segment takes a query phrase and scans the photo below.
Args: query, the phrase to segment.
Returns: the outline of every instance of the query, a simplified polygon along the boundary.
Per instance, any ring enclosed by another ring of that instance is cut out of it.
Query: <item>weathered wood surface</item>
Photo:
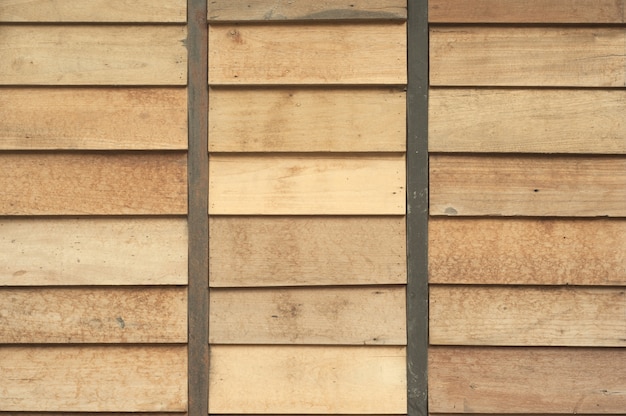
[[[124,411],[129,412],[156,411],[185,412],[187,404],[187,350],[185,346],[28,346],[0,346],[0,408],[9,411],[104,412]]]
[[[431,215],[548,216],[626,216],[626,159],[612,156],[603,157],[571,156],[554,157],[520,156],[466,156],[432,155],[430,159],[430,211]]]
[[[406,84],[406,24],[394,22],[378,23],[339,25],[335,24],[293,25],[217,25],[209,27],[209,83],[214,85],[305,84]]]
[[[187,214],[187,162],[185,153],[27,153],[11,152],[0,154],[0,203],[0,215],[78,215],[99,214],[103,215],[148,214]]]
[[[238,215],[270,214],[279,215],[353,214],[358,215],[378,214],[403,215],[405,211],[405,160],[403,154],[369,154],[365,156],[337,155],[257,155],[229,155],[211,154],[209,165],[209,214]]]
[[[0,85],[185,85],[187,80],[187,51],[184,44],[186,40],[186,27],[170,25],[153,26],[143,25],[105,26],[99,25],[4,25],[0,27]]]
[[[125,149],[132,150],[155,149],[187,149],[187,91],[183,88],[80,88],[0,88],[0,149]]]
[[[404,347],[376,346],[362,347],[270,346],[231,346],[211,346],[211,365],[209,377],[209,413],[249,413],[280,414],[285,413],[300,414],[323,413],[376,413],[401,414],[406,411],[406,352]]]
[[[351,217],[245,217],[213,216],[209,218],[210,228],[209,263],[209,282],[212,287],[270,286],[400,284],[406,283],[406,231],[404,217],[365,216]]]
[[[429,342],[433,345],[482,345],[505,346],[578,346],[601,347],[626,347],[626,288],[536,287],[503,287],[431,285],[429,293]]]
[[[579,28],[535,27],[492,27],[458,26],[456,27],[433,27],[430,32],[430,83],[434,86],[536,86],[591,87],[624,87],[626,83],[626,56],[623,51],[626,40],[626,29],[615,27]]]
[[[626,154],[626,124],[621,121],[626,111],[626,90],[520,89],[444,89],[432,88],[429,93],[429,151],[434,152],[524,152],[610,154]]]
[[[429,282],[437,284],[577,285],[608,286],[626,286],[626,221],[619,219],[572,219],[458,218],[442,218],[432,217],[429,222]]]
[[[371,286],[369,287],[250,289],[213,289],[210,293],[209,343],[222,344],[316,344],[328,345],[339,344],[368,345],[372,344],[389,345],[406,345],[406,299],[404,286]]]
[[[283,88],[276,89],[258,88],[235,89],[213,88],[210,91],[209,150],[215,152],[328,152],[404,152],[406,145],[406,92],[395,89],[305,89]]]
[[[611,349],[603,348],[481,348],[455,347],[432,347],[429,351],[429,411],[433,413],[518,413],[561,414],[584,413],[603,414],[622,413],[626,406],[626,349],[620,348]]]

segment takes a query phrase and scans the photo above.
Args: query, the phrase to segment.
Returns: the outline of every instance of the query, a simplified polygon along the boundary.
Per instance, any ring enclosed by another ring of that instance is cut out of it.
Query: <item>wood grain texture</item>
[[[27,153],[9,152],[0,155],[0,188],[4,190],[0,196],[0,215],[70,215],[181,214],[187,213],[187,178],[186,155],[182,153]]]
[[[430,160],[430,215],[439,215],[570,216],[626,216],[626,159],[618,157],[565,156],[561,157],[511,156],[465,156],[431,155]]]
[[[623,51],[626,44],[626,29],[614,27],[580,28],[532,27],[490,27],[458,26],[454,27],[435,27],[430,30],[430,83],[434,86],[536,86],[591,87],[624,87],[626,83],[626,56]]]
[[[456,347],[431,347],[429,351],[429,410],[433,413],[515,413],[566,414],[579,413],[602,414],[621,413],[626,406],[626,349],[542,348],[478,348]]]
[[[41,411],[72,412],[77,411],[104,412],[125,411],[129,412],[152,411],[185,411],[187,403],[187,351],[186,346],[0,346],[0,408],[6,411]]]
[[[253,215],[258,214],[281,215],[308,215],[327,214],[364,215],[373,214],[403,215],[405,211],[405,160],[403,154],[369,154],[365,156],[339,155],[249,155],[229,155],[211,154],[209,164],[209,213],[227,215]]]
[[[209,413],[289,413],[300,414],[323,413],[391,413],[400,414],[406,410],[406,379],[405,348],[384,346],[364,347],[267,346],[231,346],[211,346],[211,365],[209,377]]]
[[[145,25],[140,26],[126,25],[107,26],[99,25],[2,25],[0,29],[0,85],[186,85],[187,51],[184,44],[186,40],[186,27],[170,25],[153,26]]]
[[[357,24],[271,25],[215,25],[209,27],[209,83],[213,85],[306,84],[406,84],[406,24],[394,22]]]
[[[3,121],[0,125],[0,149],[88,149],[93,150],[116,149],[141,150],[146,149],[187,149],[187,91],[182,88],[1,88],[0,93],[0,117]]]
[[[406,145],[406,92],[395,89],[300,89],[288,88],[272,89],[260,88],[232,89],[212,88],[210,92],[209,151],[218,152],[352,152],[404,152]]]
[[[429,222],[429,282],[437,284],[495,284],[518,285],[563,285],[626,286],[626,221],[619,219],[557,219],[441,218],[432,217]]]
[[[626,154],[626,124],[621,122],[622,116],[626,111],[626,90],[522,89],[444,89],[432,88],[429,93],[429,151],[434,152],[524,152],[606,154]]]
[[[217,344],[277,344],[368,345],[372,344],[389,345],[406,345],[406,299],[404,286],[373,286],[369,287],[252,289],[213,289],[210,293],[209,342]]]
[[[209,263],[209,282],[212,287],[333,285],[406,284],[406,229],[404,217],[365,216],[351,217],[246,217],[212,216],[209,220],[210,228]]]

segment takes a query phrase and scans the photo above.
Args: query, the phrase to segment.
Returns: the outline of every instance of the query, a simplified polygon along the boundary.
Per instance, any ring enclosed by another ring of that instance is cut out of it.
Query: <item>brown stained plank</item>
[[[0,149],[126,149],[131,150],[154,149],[187,149],[187,102],[186,89],[179,88],[1,88],[0,93],[0,141]]]
[[[68,215],[187,214],[187,188],[186,155],[181,153],[4,153],[0,155],[0,187],[3,191],[0,195],[0,215]]]
[[[334,24],[284,25],[217,25],[209,27],[209,84],[214,85],[308,84],[406,84],[406,24],[394,22],[379,23],[338,25]]]
[[[430,215],[493,216],[626,216],[626,159],[618,157],[593,157],[561,156],[556,157],[518,156],[465,156],[431,155],[430,160]]]
[[[328,151],[341,152],[404,152],[406,139],[406,92],[395,89],[297,89],[291,88],[269,89],[233,89],[211,88],[210,93],[209,150],[215,152],[324,152]]]
[[[496,284],[565,285],[626,286],[626,221],[619,219],[565,219],[431,218],[429,222],[429,282],[437,284]]]
[[[626,44],[626,29],[615,27],[582,28],[554,27],[492,27],[459,26],[455,27],[435,27],[430,29],[430,84],[436,86],[517,86],[625,87],[626,83],[626,56],[623,51]]]
[[[520,152],[626,154],[626,124],[621,121],[626,111],[626,90],[516,89],[446,89],[432,88],[429,93],[429,151],[434,152]]]
[[[495,348],[431,347],[429,351],[429,410],[433,413],[452,413],[462,411],[466,413],[514,413],[565,414],[580,413],[601,414],[622,413],[626,406],[626,349],[620,348],[613,349],[603,348],[590,349],[578,348]]]
[[[186,85],[187,51],[184,44],[186,37],[186,27],[172,25],[150,26],[57,25],[0,25],[0,85]]]

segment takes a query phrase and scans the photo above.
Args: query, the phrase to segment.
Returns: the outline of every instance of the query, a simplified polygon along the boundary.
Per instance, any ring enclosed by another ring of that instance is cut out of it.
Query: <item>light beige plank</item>
[[[134,150],[151,149],[187,149],[187,91],[183,88],[2,88],[0,94],[0,143],[0,149],[123,149]]]
[[[430,85],[469,86],[565,86],[588,87],[624,87],[626,83],[626,57],[623,52],[626,42],[626,29],[614,27],[595,28],[517,27],[490,27],[461,26],[432,28],[430,32]]]
[[[212,216],[209,220],[210,228],[209,263],[209,278],[211,287],[256,286],[268,286],[401,284],[406,283],[406,230],[404,217],[365,216],[351,217],[242,217]]]
[[[432,347],[429,351],[429,410],[433,413],[520,413],[563,414],[582,413],[603,414],[622,413],[626,405],[626,349],[538,348],[478,348],[456,347]]]
[[[117,412],[113,413],[105,412],[71,412],[71,416],[137,416],[136,412]],[[49,412],[6,412],[0,411],[0,415],[5,416],[57,416],[59,413]],[[187,413],[181,412],[142,412],[140,416],[187,416]]]
[[[252,289],[213,289],[210,293],[209,342],[219,344],[301,344],[406,345],[406,299],[404,286],[373,286],[369,287]]]
[[[256,346],[211,346],[211,367],[209,377],[209,413],[293,413],[297,414],[326,413],[401,413],[406,411],[406,352],[404,347],[377,346],[373,347]]]
[[[257,88],[233,89],[212,88],[210,92],[209,141],[209,150],[215,152],[329,152],[404,152],[406,145],[406,95],[404,91],[393,89],[296,89],[292,88],[266,89]]]
[[[405,23],[387,22],[378,23],[338,25],[334,24],[294,25],[218,25],[209,27],[209,83],[214,85],[279,84],[406,84],[406,27]]]
[[[186,155],[182,153],[11,153],[0,154],[0,189],[4,189],[0,196],[0,215],[80,215],[99,214],[103,215],[148,214],[187,214],[187,188]]]
[[[226,155],[212,154],[209,163],[209,214],[251,215],[258,214],[283,215],[349,214],[358,215],[378,214],[403,215],[405,211],[405,169],[404,154],[370,154],[366,156],[330,155],[240,155]]]
[[[544,219],[484,218],[480,219],[462,218],[431,218],[429,222],[429,282],[444,284],[498,284],[563,285],[626,286],[626,221],[618,219]]]
[[[433,155],[430,159],[430,214],[438,215],[568,216],[626,216],[626,159],[618,157],[583,157],[561,156],[557,157],[515,156],[461,156]]]
[[[429,92],[429,151],[434,152],[520,152],[626,154],[626,124],[621,122],[622,116],[626,111],[626,90],[516,89],[433,89]]]
[[[0,25],[0,85],[186,85],[187,51],[184,44],[186,40],[186,27],[169,25],[154,26],[50,25]]]

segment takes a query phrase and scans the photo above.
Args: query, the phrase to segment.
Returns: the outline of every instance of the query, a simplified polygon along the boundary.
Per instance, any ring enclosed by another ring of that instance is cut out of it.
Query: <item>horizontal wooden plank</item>
[[[117,412],[113,413],[105,412],[72,412],[70,416],[137,416],[137,413],[133,412]],[[58,416],[58,412],[8,412],[0,411],[0,416]],[[187,413],[183,412],[142,412],[140,416],[187,416]]]
[[[392,413],[399,414],[406,411],[406,352],[404,347],[377,346],[371,347],[271,346],[231,346],[211,346],[211,365],[209,377],[209,413],[255,413],[274,414],[289,413],[300,414],[323,413]]]
[[[403,215],[405,211],[405,160],[403,154],[369,154],[365,156],[335,155],[255,155],[211,154],[209,160],[209,214],[253,215],[258,214],[283,215],[349,214],[360,215],[377,214]]]
[[[406,92],[395,89],[303,89],[285,88],[275,89],[259,88],[233,89],[211,88],[210,93],[209,150],[215,152],[325,152],[329,151],[344,152],[404,152],[406,145]]]
[[[0,85],[185,85],[187,80],[186,27],[170,25],[150,26],[117,25],[113,26],[93,25],[2,25],[0,29]]]
[[[394,22],[378,23],[338,25],[334,24],[294,25],[217,25],[209,27],[209,83],[214,85],[303,84],[406,84],[406,24]]]
[[[459,218],[442,218],[432,217],[429,222],[429,283],[449,284],[564,285],[626,286],[626,221],[619,219],[577,219]]]
[[[615,27],[576,28],[560,27],[492,27],[458,26],[456,27],[433,27],[430,32],[430,84],[436,86],[546,86],[599,87],[624,87],[626,83],[626,56],[623,51],[626,40],[626,29]]]
[[[104,215],[145,214],[187,214],[187,185],[186,153],[29,153],[9,152],[0,155],[0,188],[4,190],[0,195],[0,215],[79,215],[98,214]]]
[[[0,88],[0,119],[4,120],[0,126],[0,149],[89,149],[93,150],[114,149],[140,150],[147,149],[187,149],[187,90],[180,88],[67,88]]]
[[[436,215],[573,216],[626,216],[626,159],[621,157],[537,156],[466,156],[432,155],[430,159],[430,214]]]
[[[372,286],[368,287],[252,289],[213,289],[210,293],[209,342],[219,344],[305,344],[406,345],[406,299],[404,286]]]
[[[536,287],[502,287],[431,285],[429,292],[429,342],[433,345],[483,345],[506,346],[571,346],[622,347],[626,345],[626,288]]]
[[[5,411],[107,412],[124,411],[130,412],[151,411],[186,411],[187,401],[187,350],[185,346],[29,346],[0,346],[0,407]]]
[[[333,285],[406,284],[406,230],[404,217],[365,216],[351,217],[244,217],[212,216],[209,220],[210,245],[209,250],[209,279],[211,287]]]
[[[429,151],[434,152],[527,152],[607,154],[626,154],[626,125],[620,121],[626,110],[626,90],[523,89],[444,89],[432,88],[429,94]]]
[[[429,351],[429,410],[433,413],[452,413],[462,411],[466,413],[551,413],[579,413],[604,414],[621,413],[626,407],[626,349],[620,348],[611,349],[557,348],[495,348],[431,347]]]

